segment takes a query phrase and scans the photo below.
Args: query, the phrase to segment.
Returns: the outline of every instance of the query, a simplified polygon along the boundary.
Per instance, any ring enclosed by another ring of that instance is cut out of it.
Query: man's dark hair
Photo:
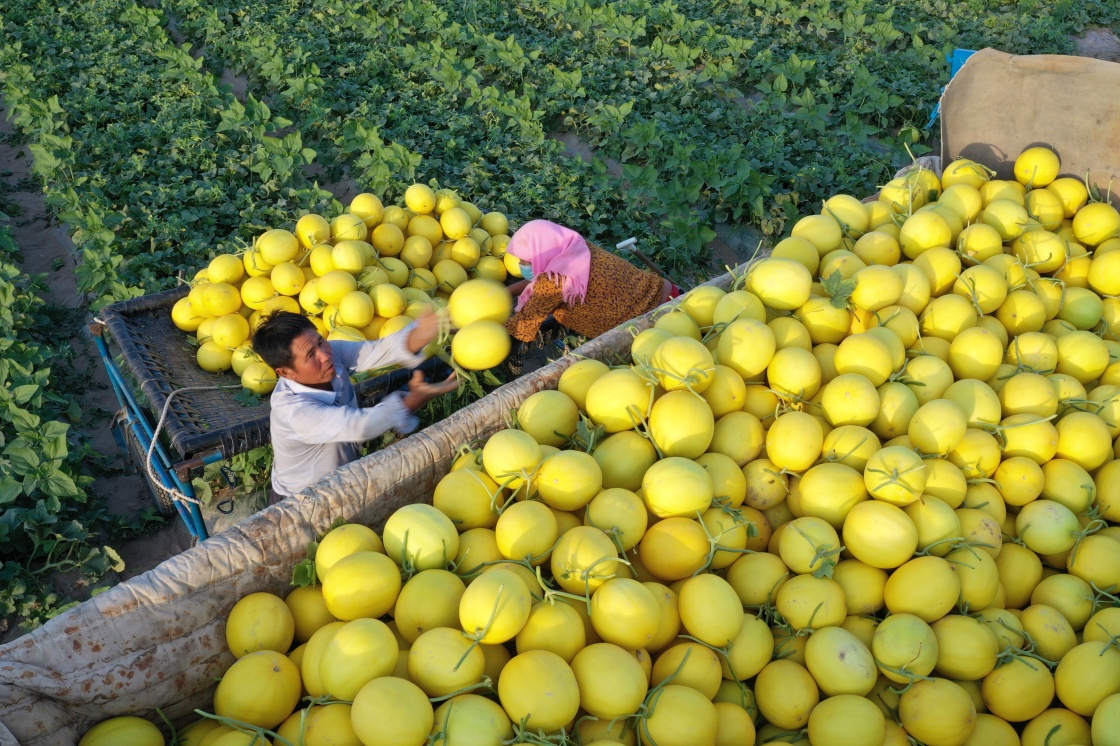
[[[272,368],[292,367],[293,359],[291,347],[293,341],[304,333],[318,330],[309,318],[302,315],[285,311],[277,311],[268,316],[255,331],[252,337],[253,350]]]

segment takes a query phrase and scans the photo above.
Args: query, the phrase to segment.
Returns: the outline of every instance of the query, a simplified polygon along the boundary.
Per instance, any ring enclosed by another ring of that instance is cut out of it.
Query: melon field
[[[833,195],[873,195],[915,156],[938,151],[936,128],[924,129],[948,75],[947,52],[992,47],[1016,54],[1075,54],[1086,33],[1120,28],[1120,10],[1110,2],[793,2],[789,0],[699,0],[692,2],[545,0],[374,3],[314,2],[299,3],[95,0],[64,4],[33,0],[1,0],[0,79],[7,119],[0,212],[0,632],[8,640],[143,566],[128,566],[130,541],[161,526],[151,511],[122,512],[112,506],[110,480],[121,475],[118,453],[93,445],[112,414],[89,397],[103,383],[85,363],[94,353],[80,335],[84,322],[109,303],[176,287],[219,255],[241,252],[268,229],[289,228],[305,213],[338,216],[359,192],[399,205],[414,182],[455,191],[519,224],[538,217],[562,222],[607,247],[629,236],[673,276],[694,284],[749,258],[760,240],[773,247]],[[12,192],[35,193],[50,228],[73,242],[44,262],[26,203],[9,199]],[[55,287],[64,272],[76,291],[64,300]]]

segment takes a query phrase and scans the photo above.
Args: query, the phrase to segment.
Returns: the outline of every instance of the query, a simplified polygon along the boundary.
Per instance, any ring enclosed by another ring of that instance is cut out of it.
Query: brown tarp
[[[633,330],[647,329],[656,310],[591,341],[557,361],[505,385],[448,418],[385,449],[338,470],[304,493],[259,513],[231,529],[74,608],[27,635],[0,648],[0,746],[58,746],[77,743],[81,734],[96,722],[117,715],[139,715],[156,720],[157,706],[173,721],[186,719],[197,708],[210,709],[215,681],[234,660],[225,647],[224,624],[229,611],[239,598],[260,590],[285,595],[295,565],[304,558],[307,546],[340,518],[380,529],[393,510],[408,503],[430,502],[435,485],[449,469],[458,445],[503,429],[510,410],[536,391],[554,387],[562,372],[579,359],[628,355]],[[710,283],[727,289],[733,278],[727,273]]]
[[[969,158],[996,170],[999,178],[1013,179],[1014,160],[1024,149],[1042,144],[1054,150],[1062,162],[1062,176],[1088,177],[1104,196],[1112,180],[1116,180],[1110,202],[1120,207],[1120,185],[1120,64],[1088,58],[1054,55],[1018,56],[987,48],[972,55],[950,82],[941,100],[943,164],[960,157]]]

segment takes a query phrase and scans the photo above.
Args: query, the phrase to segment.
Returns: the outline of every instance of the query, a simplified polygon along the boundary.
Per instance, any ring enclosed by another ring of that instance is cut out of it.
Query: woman
[[[515,312],[506,325],[510,335],[527,343],[535,338],[542,323],[551,315],[564,326],[585,337],[593,338],[626,321],[646,313],[680,292],[676,286],[653,273],[639,269],[623,259],[587,242],[576,232],[547,220],[535,220],[527,223],[512,236],[506,251],[519,259],[524,280],[510,286],[511,293],[518,297]]]

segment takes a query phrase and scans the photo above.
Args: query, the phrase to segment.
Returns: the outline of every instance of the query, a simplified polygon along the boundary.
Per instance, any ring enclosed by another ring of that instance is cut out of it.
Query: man
[[[271,434],[275,455],[270,500],[273,504],[318,481],[323,475],[357,458],[361,444],[391,429],[403,435],[412,432],[420,423],[414,413],[433,397],[457,389],[454,374],[440,384],[427,383],[421,371],[415,371],[406,391],[392,392],[371,408],[360,408],[348,373],[396,365],[416,367],[426,358],[421,352],[438,334],[438,319],[435,314],[425,314],[404,329],[381,340],[361,342],[324,340],[307,316],[280,311],[268,317],[255,332],[252,339],[255,352],[278,373],[279,381],[271,396]]]

